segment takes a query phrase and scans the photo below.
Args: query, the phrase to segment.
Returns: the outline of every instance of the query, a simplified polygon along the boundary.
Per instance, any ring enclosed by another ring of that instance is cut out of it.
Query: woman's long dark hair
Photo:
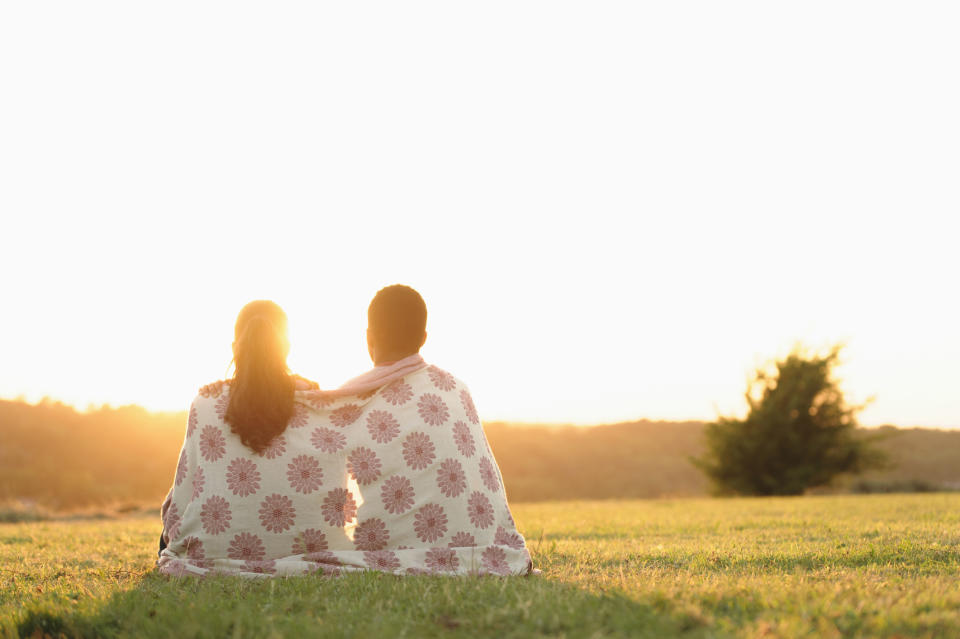
[[[286,362],[289,349],[286,314],[276,303],[266,300],[258,300],[249,303],[240,311],[235,327],[234,358],[235,372],[230,384],[230,395],[225,420],[246,446],[259,453],[266,449],[272,440],[284,431],[293,413],[294,383]]]

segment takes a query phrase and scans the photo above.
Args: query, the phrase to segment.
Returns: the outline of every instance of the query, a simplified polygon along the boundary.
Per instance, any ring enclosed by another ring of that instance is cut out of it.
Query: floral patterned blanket
[[[158,571],[173,575],[232,574],[246,576],[282,575],[374,569],[398,574],[527,574],[531,568],[530,555],[510,513],[501,478],[467,386],[446,371],[427,365],[359,396],[299,390],[295,394],[295,413],[286,430],[260,455],[245,447],[223,419],[229,399],[229,384],[215,397],[198,396],[192,404],[173,486],[161,510],[167,547],[159,554]]]

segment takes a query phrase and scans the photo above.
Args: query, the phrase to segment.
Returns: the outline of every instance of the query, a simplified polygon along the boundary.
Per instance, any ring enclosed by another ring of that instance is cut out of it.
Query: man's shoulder
[[[434,386],[440,390],[449,391],[467,389],[467,385],[463,380],[452,373],[448,370],[434,364],[428,364],[425,368],[418,372]]]

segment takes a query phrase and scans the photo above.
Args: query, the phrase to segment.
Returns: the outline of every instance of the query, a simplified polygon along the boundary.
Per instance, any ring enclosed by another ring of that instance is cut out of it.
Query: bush
[[[706,454],[693,462],[711,479],[715,494],[774,495],[797,495],[809,488],[827,484],[840,473],[853,473],[883,464],[883,457],[871,445],[871,440],[856,436],[856,414],[864,407],[847,405],[831,372],[839,357],[840,346],[836,346],[825,355],[807,354],[798,347],[786,359],[775,363],[776,372],[757,371],[745,394],[750,411],[745,419],[722,417],[707,426],[705,432]]]

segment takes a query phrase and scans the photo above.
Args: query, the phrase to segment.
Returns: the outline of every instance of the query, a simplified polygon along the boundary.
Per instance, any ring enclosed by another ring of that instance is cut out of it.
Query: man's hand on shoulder
[[[295,390],[319,390],[319,383],[309,380],[298,375],[292,375],[295,382]]]
[[[204,397],[219,397],[223,387],[226,382],[220,380],[213,383],[205,385],[199,390],[199,394]]]
[[[199,394],[204,397],[218,397],[222,392],[223,388],[227,382],[221,380],[205,385],[199,390]],[[315,382],[297,375],[293,375],[295,386],[295,390],[319,390],[319,384]]]

